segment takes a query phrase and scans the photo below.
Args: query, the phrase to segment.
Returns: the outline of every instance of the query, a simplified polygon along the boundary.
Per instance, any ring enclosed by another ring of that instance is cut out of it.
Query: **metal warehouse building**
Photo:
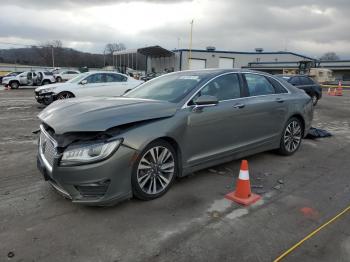
[[[346,60],[332,61],[317,61],[310,57],[292,52],[283,51],[273,52],[264,52],[262,48],[257,48],[255,52],[219,51],[213,47],[209,47],[203,50],[195,49],[190,50],[186,49],[168,50],[159,46],[144,47],[144,48],[114,52],[115,64],[117,68],[122,69],[130,68],[148,73],[152,72],[159,73],[185,70],[192,69],[217,68],[246,68],[264,71],[274,74],[280,74],[284,72],[284,69],[297,69],[300,62],[314,62],[318,67],[330,69],[334,72],[336,79],[341,80],[347,80],[350,76],[350,61]]]

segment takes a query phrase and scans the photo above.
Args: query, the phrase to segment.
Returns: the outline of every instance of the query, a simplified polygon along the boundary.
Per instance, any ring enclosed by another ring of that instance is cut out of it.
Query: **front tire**
[[[19,83],[15,81],[13,82],[11,82],[10,85],[11,89],[18,89],[19,87]]]
[[[149,144],[139,155],[134,165],[132,176],[132,181],[133,195],[137,198],[143,200],[151,200],[160,197],[168,191],[174,180],[178,172],[178,161],[176,153],[173,147],[167,142],[163,140],[159,140]]]
[[[68,92],[62,92],[57,95],[57,100],[61,100],[66,99],[73,98],[75,97],[72,93]]]
[[[56,80],[58,82],[62,82],[62,78],[61,77],[57,77]]]
[[[293,154],[299,149],[303,135],[303,125],[300,119],[299,119],[295,117],[291,117],[287,122],[283,130],[280,143],[279,153],[283,155],[291,155]]]

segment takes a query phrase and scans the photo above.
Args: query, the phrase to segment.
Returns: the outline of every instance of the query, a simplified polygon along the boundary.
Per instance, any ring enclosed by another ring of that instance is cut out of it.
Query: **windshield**
[[[80,74],[68,81],[66,82],[69,83],[76,83],[82,80],[87,76],[88,76],[88,73],[84,73]]]
[[[157,78],[156,78],[141,85],[137,88],[131,91],[124,96],[126,97],[137,98],[159,100],[171,102],[175,103],[180,101],[190,92],[203,80],[204,76],[198,75],[171,74],[170,74]]]

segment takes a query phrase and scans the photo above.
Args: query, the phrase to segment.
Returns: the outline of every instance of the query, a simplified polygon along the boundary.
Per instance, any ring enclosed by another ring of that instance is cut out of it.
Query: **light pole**
[[[190,21],[191,26],[190,33],[190,41],[189,52],[188,65],[188,69],[192,68],[191,67],[192,51],[192,42],[193,30],[193,26],[194,20],[192,19],[191,23]]]
[[[55,46],[51,45],[51,49],[52,61],[52,67],[55,68],[54,52],[54,47]]]

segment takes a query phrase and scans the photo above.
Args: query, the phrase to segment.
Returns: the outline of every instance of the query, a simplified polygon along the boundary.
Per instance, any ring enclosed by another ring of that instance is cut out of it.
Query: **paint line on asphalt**
[[[290,248],[287,250],[274,260],[274,262],[278,262],[280,261],[296,249],[304,243],[304,242],[312,237],[324,228],[328,226],[328,225],[332,223],[345,214],[349,211],[350,211],[350,206],[349,206],[329,220],[328,221],[317,228],[305,237]]]

